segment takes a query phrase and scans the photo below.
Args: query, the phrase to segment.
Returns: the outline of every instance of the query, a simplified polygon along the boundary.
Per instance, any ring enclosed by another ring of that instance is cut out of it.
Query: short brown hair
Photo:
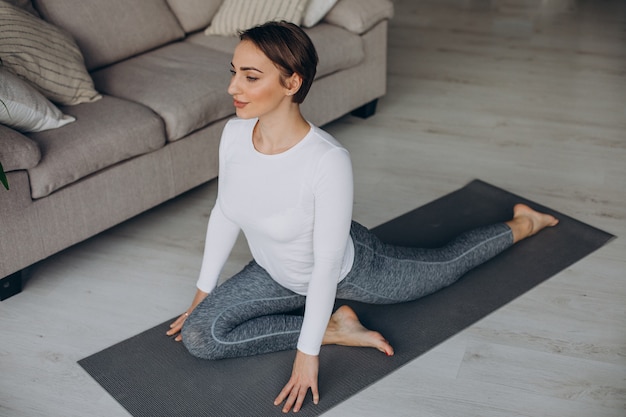
[[[302,85],[293,98],[293,102],[302,103],[307,95],[315,76],[318,59],[316,50],[309,36],[298,26],[292,23],[284,21],[277,22],[273,21],[263,24],[244,31],[240,33],[240,41],[251,41],[277,66],[281,73],[281,82],[296,73],[302,78]]]

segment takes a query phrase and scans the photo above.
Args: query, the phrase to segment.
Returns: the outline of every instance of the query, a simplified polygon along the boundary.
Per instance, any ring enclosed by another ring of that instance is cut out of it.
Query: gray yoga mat
[[[395,348],[395,356],[389,357],[373,349],[324,346],[320,355],[320,404],[313,405],[309,397],[298,415],[307,416],[319,415],[492,312],[610,241],[614,236],[476,179],[464,187],[433,202],[390,221],[373,229],[383,240],[402,245],[432,247],[438,246],[467,229],[510,219],[514,203],[523,202],[542,211],[554,214],[560,219],[560,224],[524,241],[468,273],[452,286],[414,302],[385,306],[375,306],[349,302],[366,326],[382,332]],[[245,358],[211,361],[197,359],[188,354],[182,344],[170,340],[165,334],[171,319],[149,330],[79,361],[81,366],[135,417],[213,416],[217,417],[272,416],[283,415],[280,408],[271,403],[290,376],[294,352],[290,351]]]

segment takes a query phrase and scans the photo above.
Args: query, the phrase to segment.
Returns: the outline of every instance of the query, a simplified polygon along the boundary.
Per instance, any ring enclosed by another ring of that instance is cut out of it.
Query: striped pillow
[[[274,21],[285,20],[299,25],[301,24],[307,0],[224,0],[217,13],[214,17],[210,26],[204,31],[208,35],[236,35],[241,31],[269,21]]]
[[[56,27],[36,17],[21,9],[0,0],[0,58],[3,66],[22,78],[28,81],[40,91],[45,97],[59,104],[70,105],[97,100],[101,97],[94,88],[93,82],[85,67],[82,54],[72,38]]]

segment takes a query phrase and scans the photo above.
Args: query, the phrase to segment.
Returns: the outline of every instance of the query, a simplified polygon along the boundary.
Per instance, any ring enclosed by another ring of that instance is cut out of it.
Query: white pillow
[[[22,132],[37,132],[60,127],[77,120],[74,117],[63,114],[60,110],[33,87],[4,68],[0,68],[0,78],[2,81],[0,84],[0,99],[4,104],[0,103],[0,123],[13,128]]]
[[[314,26],[321,21],[324,17],[334,6],[338,0],[310,0],[307,6],[302,22],[302,26],[309,28]]]
[[[229,36],[236,35],[241,31],[271,21],[277,21],[284,20],[299,25],[301,24],[306,4],[308,0],[224,0],[213,19],[210,26],[205,30],[205,34],[210,35],[216,35]]]

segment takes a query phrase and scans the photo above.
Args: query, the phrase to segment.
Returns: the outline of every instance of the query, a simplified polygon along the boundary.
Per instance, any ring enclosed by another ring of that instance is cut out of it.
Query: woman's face
[[[231,65],[232,78],[227,91],[233,98],[237,116],[246,119],[263,116],[272,112],[291,101],[290,90],[281,83],[279,70],[269,58],[253,43],[249,41],[242,41],[236,46]],[[291,78],[286,81],[288,86]]]

